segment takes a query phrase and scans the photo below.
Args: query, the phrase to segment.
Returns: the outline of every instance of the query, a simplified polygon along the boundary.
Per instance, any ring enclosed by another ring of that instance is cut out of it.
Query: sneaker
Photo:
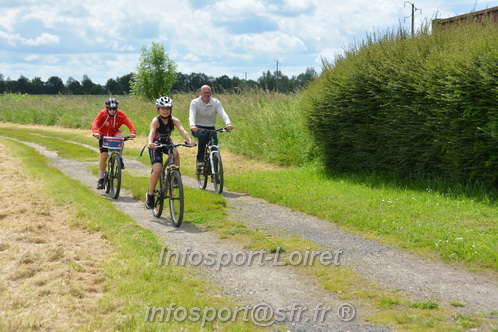
[[[154,207],[154,195],[149,195],[147,192],[146,194],[146,208],[149,209],[153,209]]]
[[[104,179],[102,178],[98,180],[97,189],[100,189],[98,190],[104,189]]]
[[[198,162],[196,166],[196,175],[198,175],[202,174],[202,169],[204,164],[202,162]]]
[[[122,169],[126,168],[125,167],[124,163],[122,158],[120,156],[121,168]]]

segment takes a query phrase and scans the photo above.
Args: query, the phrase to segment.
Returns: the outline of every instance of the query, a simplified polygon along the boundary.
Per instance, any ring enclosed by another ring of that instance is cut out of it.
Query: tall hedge
[[[322,152],[324,161],[329,168],[344,171],[372,171],[417,178],[439,177],[452,182],[483,183],[490,186],[498,185],[498,24],[480,25],[468,24],[429,33],[427,28],[412,39],[402,30],[386,33],[381,36],[370,36],[363,42],[346,51],[344,56],[338,57],[333,64],[325,64],[323,73],[305,92],[302,107],[309,109],[309,123],[314,133],[314,137]]]

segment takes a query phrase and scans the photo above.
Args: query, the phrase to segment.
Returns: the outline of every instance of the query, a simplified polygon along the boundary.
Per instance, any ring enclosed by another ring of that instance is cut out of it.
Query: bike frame
[[[204,151],[204,156],[203,163],[204,167],[202,173],[196,173],[197,177],[198,187],[201,189],[206,189],[207,182],[209,176],[214,184],[214,189],[216,193],[221,194],[223,190],[223,171],[221,158],[220,147],[217,143],[216,145],[214,135],[218,132],[224,132],[229,131],[225,128],[211,129],[198,128],[198,132],[203,132],[208,134],[209,138]]]
[[[215,145],[214,142],[214,138],[212,134],[210,137],[210,142],[206,147],[206,149],[205,158],[209,158],[209,160],[211,168],[211,173],[212,175],[215,171],[213,157],[212,159],[213,154],[217,152],[219,153],[219,145]]]
[[[108,151],[107,161],[106,168],[104,172],[106,181],[105,182],[106,189],[106,193],[112,192],[112,198],[118,199],[121,186],[121,164],[122,163],[118,162],[119,173],[118,178],[118,183],[117,188],[114,188],[112,171],[113,167],[113,161],[116,154],[120,159],[121,155],[120,153],[124,146],[116,147],[111,147],[107,147]],[[122,137],[123,143],[129,139],[130,139],[130,135]],[[108,137],[114,139],[117,137]],[[117,157],[116,160],[120,160]],[[104,139],[106,138],[104,135]]]

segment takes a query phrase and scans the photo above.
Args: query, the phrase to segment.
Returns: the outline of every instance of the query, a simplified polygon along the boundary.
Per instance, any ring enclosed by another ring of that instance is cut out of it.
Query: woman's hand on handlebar
[[[156,149],[156,145],[153,141],[153,143],[149,143],[148,146],[148,148],[152,149]]]

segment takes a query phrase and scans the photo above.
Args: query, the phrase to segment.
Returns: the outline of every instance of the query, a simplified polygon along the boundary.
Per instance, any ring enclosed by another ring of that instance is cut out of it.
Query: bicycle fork
[[[213,145],[210,147],[209,154],[209,158],[211,169],[211,174],[214,175],[215,173],[215,167],[213,158],[213,154],[216,152],[218,152],[219,146],[217,145]]]

